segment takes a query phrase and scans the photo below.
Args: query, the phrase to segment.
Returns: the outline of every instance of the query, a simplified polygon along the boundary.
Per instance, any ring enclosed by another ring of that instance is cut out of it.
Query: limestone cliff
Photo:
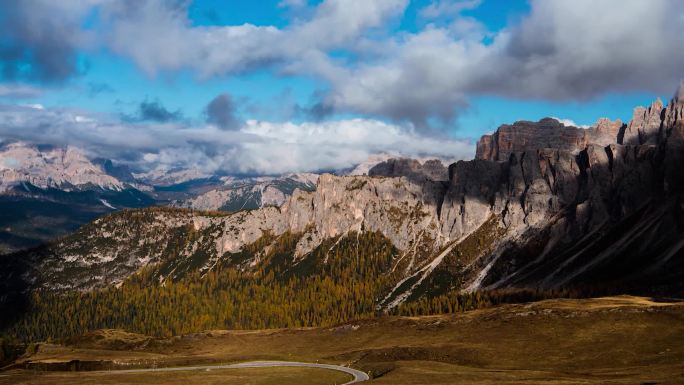
[[[373,176],[378,176],[395,177],[402,176],[420,179],[424,178],[435,181],[448,181],[448,171],[441,161],[437,159],[427,160],[422,163],[418,160],[405,158],[392,158],[377,164],[369,170],[368,175]]]
[[[484,135],[476,145],[476,159],[499,161],[507,160],[512,153],[545,148],[550,148],[564,151],[575,152],[585,148],[589,144],[608,145],[617,141],[617,137],[622,126],[622,121],[613,122],[607,119],[601,119],[594,125],[587,129],[569,126],[567,127],[556,119],[550,118],[544,118],[538,122],[518,121],[511,125],[504,125],[498,128],[496,132],[490,135]]]

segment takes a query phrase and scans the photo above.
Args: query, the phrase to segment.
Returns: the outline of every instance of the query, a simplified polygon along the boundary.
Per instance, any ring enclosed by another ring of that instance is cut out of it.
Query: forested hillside
[[[156,265],[130,277],[122,286],[85,292],[61,292],[37,291],[31,296],[28,312],[14,320],[5,333],[15,338],[32,341],[67,337],[81,334],[89,330],[104,328],[120,328],[150,335],[169,336],[211,329],[245,329],[331,325],[352,319],[369,317],[376,314],[376,300],[394,280],[393,274],[382,274],[388,270],[397,251],[381,234],[368,232],[362,234],[354,233],[340,239],[328,240],[302,259],[293,264],[291,260],[298,236],[287,233],[282,235],[273,243],[258,268],[246,271],[239,268],[241,261],[255,256],[266,240],[262,240],[234,256],[233,262],[218,266],[202,275],[196,271],[176,280],[170,280],[159,286]]]

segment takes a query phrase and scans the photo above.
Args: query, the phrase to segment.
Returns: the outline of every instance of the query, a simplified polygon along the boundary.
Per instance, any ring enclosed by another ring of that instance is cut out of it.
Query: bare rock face
[[[606,145],[614,142],[622,125],[620,121],[612,122],[606,119],[599,120],[597,124],[588,129],[584,129],[576,127],[567,127],[555,119],[545,118],[538,122],[518,121],[511,125],[503,125],[493,134],[483,136],[477,144],[476,159],[495,161],[506,161],[513,153],[544,148],[550,148],[565,151],[576,152],[586,147],[587,143],[594,143]]]
[[[280,190],[272,186],[266,186],[261,192],[261,203],[262,207],[265,206],[281,206],[286,200],[288,196]]]
[[[187,199],[172,202],[171,206],[201,210],[220,210],[233,212],[270,206],[281,206],[296,188],[307,190],[315,189],[318,174],[301,173],[297,174],[289,174],[277,177],[231,178],[224,181],[224,185]]]
[[[633,145],[644,144],[653,144],[657,142],[659,137],[664,110],[662,100],[658,99],[648,107],[638,107],[634,109],[633,117],[626,129],[624,136],[621,144],[629,144]]]
[[[586,130],[587,144],[597,144],[605,146],[615,143],[621,135],[624,135],[624,131],[626,127],[620,119],[613,121],[607,118],[601,118],[590,128]]]
[[[668,105],[664,112],[663,125],[666,129],[672,129],[677,127],[681,125],[684,120],[684,81],[679,86],[677,91],[675,95],[671,101]]]
[[[435,181],[448,181],[448,173],[447,169],[440,160],[436,159],[428,160],[422,163],[415,159],[401,158],[391,158],[380,163],[371,168],[368,173],[369,176],[402,177],[401,176],[420,179],[425,178]]]
[[[684,112],[684,87],[680,87],[666,108],[658,99],[649,108],[635,108],[634,119],[626,126],[619,121],[600,120],[591,128],[579,131],[573,128],[525,122],[501,127],[495,134],[483,136],[478,145],[477,160],[455,164],[450,167],[451,183],[442,207],[442,227],[449,226],[457,230],[449,234],[452,240],[468,230],[475,217],[497,216],[506,230],[498,249],[484,259],[479,275],[486,278],[475,280],[469,288],[486,287],[490,288],[525,285],[555,287],[585,281],[626,279],[625,272],[629,271],[629,279],[661,281],[666,277],[680,277],[684,267],[684,245],[679,241],[684,235],[684,228],[678,218],[682,215],[684,196]],[[672,283],[679,278],[669,278]]]
[[[281,209],[291,232],[304,232],[297,251],[299,257],[318,245],[322,240],[339,236],[352,231],[379,231],[401,250],[405,250],[416,241],[419,233],[433,241],[430,247],[439,248],[445,240],[440,236],[438,222],[438,211],[445,189],[444,184],[427,180],[417,182],[406,177],[394,178],[360,177],[342,177],[325,174],[321,176],[315,192],[297,192]]]

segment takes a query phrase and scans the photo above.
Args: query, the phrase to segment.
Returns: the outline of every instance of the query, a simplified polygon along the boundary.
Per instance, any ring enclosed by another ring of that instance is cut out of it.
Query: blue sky
[[[674,1],[656,0],[649,10],[657,22],[664,24],[672,16],[672,26],[640,34],[630,21],[644,23],[643,2],[636,0],[621,2],[618,10],[612,0],[596,5],[592,1],[490,0],[342,0],[308,1],[300,0],[222,1],[218,0],[113,2],[94,0],[80,4],[33,0],[19,3],[0,2],[0,17],[4,18],[0,50],[2,69],[0,103],[7,105],[40,105],[49,110],[79,111],[118,124],[133,124],[141,131],[162,123],[180,129],[232,121],[220,130],[247,132],[241,125],[250,120],[278,124],[311,125],[352,120],[377,121],[420,136],[471,141],[503,124],[552,116],[588,125],[603,117],[628,121],[634,106],[648,104],[657,96],[667,99],[681,77],[678,56],[657,63],[663,47],[678,47],[682,39],[667,37],[682,19]],[[224,94],[223,103],[212,110],[224,114],[222,120],[208,116],[208,105]],[[608,11],[618,13],[612,26],[597,26]],[[147,152],[160,154],[161,149],[146,148]],[[365,153],[392,149],[364,149]]]

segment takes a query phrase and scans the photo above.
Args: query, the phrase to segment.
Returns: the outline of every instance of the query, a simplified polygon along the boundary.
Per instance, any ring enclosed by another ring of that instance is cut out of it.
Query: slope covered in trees
[[[253,270],[244,270],[235,265],[219,266],[203,275],[198,272],[191,273],[177,280],[168,280],[160,285],[155,277],[158,270],[153,266],[134,275],[121,286],[85,292],[62,292],[36,291],[32,296],[28,312],[5,331],[8,336],[27,341],[65,338],[101,328],[120,328],[149,335],[168,336],[213,329],[243,329],[332,325],[353,319],[374,316],[377,299],[393,281],[392,274],[386,274],[397,251],[387,240],[377,233],[354,233],[340,239],[326,241],[305,257],[293,263],[292,257],[297,235],[286,233],[272,243],[263,263]],[[243,252],[240,259],[259,249],[255,247]]]

